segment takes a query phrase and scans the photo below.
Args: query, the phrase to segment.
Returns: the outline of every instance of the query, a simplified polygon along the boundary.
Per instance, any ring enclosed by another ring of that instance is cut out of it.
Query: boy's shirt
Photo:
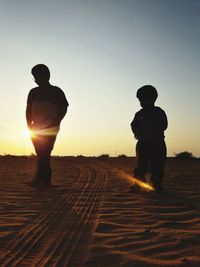
[[[136,139],[141,140],[160,140],[164,139],[164,132],[167,128],[168,124],[167,119],[167,117],[165,113],[160,107],[155,107],[155,106],[150,109],[146,110],[142,109],[136,113],[134,118],[131,124],[131,127]]]
[[[32,130],[38,131],[38,134],[45,134],[45,130],[48,129],[56,134],[59,130],[60,123],[62,119],[65,115],[67,110],[68,105],[69,105],[64,93],[60,88],[55,86],[50,85],[44,88],[40,87],[33,88],[29,93],[27,103],[27,108],[26,113],[27,121],[29,128],[34,129]]]

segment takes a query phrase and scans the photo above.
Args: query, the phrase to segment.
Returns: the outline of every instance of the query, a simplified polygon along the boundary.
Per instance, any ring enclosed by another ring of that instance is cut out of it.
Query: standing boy
[[[54,86],[49,83],[50,76],[50,72],[47,66],[43,64],[38,64],[32,68],[32,74],[38,87],[33,88],[29,93],[27,101],[26,116],[27,124],[32,133],[32,142],[34,146],[37,156],[38,163],[38,167],[35,179],[32,184],[36,186],[51,185],[51,173],[50,156],[53,149],[54,145],[60,126],[61,121],[64,117],[67,111],[68,103],[65,96],[64,92],[58,87]]]
[[[166,147],[164,139],[164,132],[167,128],[168,123],[167,121],[167,117],[164,111],[159,107],[153,106],[156,100],[158,95],[157,91],[152,85],[146,85],[137,90],[137,95],[136,95],[140,102],[142,109],[136,113],[134,118],[131,124],[131,127],[136,139],[138,140],[136,146],[136,165],[134,171],[134,176],[144,181],[145,181],[145,175],[148,171],[151,175],[150,180],[154,188],[158,192],[163,192],[164,190],[162,184],[164,173],[164,168],[166,157]]]

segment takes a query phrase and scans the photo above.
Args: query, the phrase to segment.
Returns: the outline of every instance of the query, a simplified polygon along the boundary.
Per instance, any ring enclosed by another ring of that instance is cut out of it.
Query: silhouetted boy
[[[38,64],[32,68],[32,74],[38,87],[33,88],[29,93],[27,101],[26,116],[28,126],[32,133],[32,142],[34,146],[37,156],[38,162],[38,168],[37,173],[35,179],[32,184],[37,186],[44,185],[51,185],[51,173],[50,156],[53,149],[54,145],[60,126],[61,121],[65,115],[67,111],[68,103],[65,96],[64,92],[58,87],[54,86],[49,83],[50,76],[50,72],[47,66],[43,64]]]
[[[166,147],[164,139],[165,138],[164,133],[166,129],[168,124],[166,115],[164,111],[159,107],[153,106],[158,96],[157,91],[152,85],[146,85],[137,90],[137,95],[136,95],[140,102],[142,109],[136,113],[131,125],[132,130],[135,136],[138,141],[136,145],[136,166],[134,170],[134,176],[144,181],[146,172],[150,172],[151,176],[150,179],[154,188],[158,192],[163,192],[162,183],[164,173],[164,168],[166,157]]]

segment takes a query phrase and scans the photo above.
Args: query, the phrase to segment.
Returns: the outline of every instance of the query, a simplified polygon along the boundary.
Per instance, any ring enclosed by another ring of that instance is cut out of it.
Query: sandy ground
[[[187,160],[167,159],[165,184],[166,194],[160,195],[153,191],[142,189],[135,185],[130,193],[129,188],[134,184],[131,176],[134,159],[129,158],[100,160],[93,158],[52,158],[53,174],[53,186],[45,189],[32,188],[28,184],[32,178],[35,168],[35,159],[23,157],[0,157],[0,266],[38,266],[81,266],[85,267],[128,266],[138,267],[147,266],[200,266],[200,160]]]

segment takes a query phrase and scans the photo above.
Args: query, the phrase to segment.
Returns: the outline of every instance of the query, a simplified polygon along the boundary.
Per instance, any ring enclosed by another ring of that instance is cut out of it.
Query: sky
[[[68,112],[62,122],[60,131],[53,151],[53,155],[75,155],[98,156],[102,154],[135,156],[135,147],[136,141],[131,131],[130,124],[136,112],[141,108],[136,97],[136,92],[138,88],[146,84],[151,84],[157,88],[159,94],[156,105],[161,107],[167,113],[169,125],[165,133],[168,152],[168,157],[183,151],[190,151],[196,156],[200,156],[200,125],[199,121],[200,109],[199,101],[200,97],[200,55],[199,51],[200,43],[200,0],[62,0],[37,0],[33,1],[21,0],[0,0],[0,66],[1,88],[0,122],[1,126],[0,143],[0,154],[28,155],[35,152],[30,139],[23,134],[26,129],[25,111],[28,92],[36,85],[31,74],[31,68],[38,63],[46,64],[50,68],[51,74],[51,84],[59,86],[65,93],[69,103]]]

